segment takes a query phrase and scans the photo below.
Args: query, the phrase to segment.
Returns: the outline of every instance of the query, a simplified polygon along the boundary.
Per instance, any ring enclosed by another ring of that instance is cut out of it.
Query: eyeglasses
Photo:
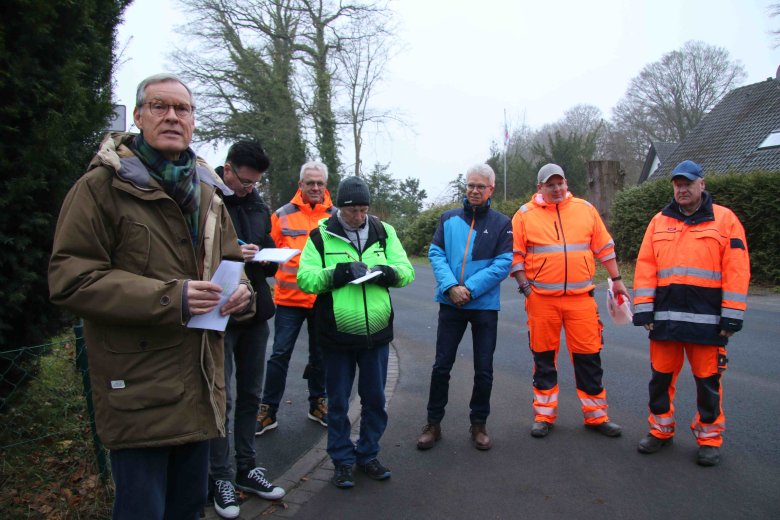
[[[194,113],[195,107],[188,104],[168,104],[157,100],[149,102],[143,103],[143,105],[148,105],[152,115],[156,117],[161,117],[166,115],[172,106],[176,115],[181,118],[188,118]]]
[[[327,183],[320,181],[307,181],[302,183],[308,187],[318,187],[323,188],[326,184]]]
[[[482,192],[491,187],[483,184],[472,184],[470,183],[466,185],[467,191],[474,191],[474,190]]]
[[[231,170],[234,176],[238,181],[241,185],[241,186],[245,188],[256,187],[260,185],[260,181],[252,181],[245,179],[241,177],[237,174],[237,168],[231,163],[227,163]]]

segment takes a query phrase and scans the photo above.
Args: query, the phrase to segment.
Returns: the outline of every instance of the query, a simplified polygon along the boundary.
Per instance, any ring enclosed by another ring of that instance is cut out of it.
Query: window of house
[[[758,149],[762,149],[780,146],[780,129],[776,129],[771,132],[763,142],[759,145]]]

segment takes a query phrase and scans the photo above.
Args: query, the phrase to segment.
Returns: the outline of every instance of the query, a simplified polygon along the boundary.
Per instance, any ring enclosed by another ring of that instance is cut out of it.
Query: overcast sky
[[[502,143],[505,110],[510,131],[524,122],[533,128],[558,120],[568,108],[581,103],[596,105],[607,119],[632,79],[641,69],[691,39],[726,48],[747,69],[746,85],[774,76],[780,62],[780,51],[769,31],[780,28],[780,17],[769,18],[768,7],[774,0],[545,0],[394,0],[389,4],[397,14],[402,51],[389,63],[384,82],[374,99],[375,108],[396,108],[410,126],[391,126],[381,132],[369,131],[364,137],[364,171],[376,162],[390,163],[390,171],[396,178],[417,177],[433,201],[446,189],[446,184],[473,164],[488,159],[491,142]],[[174,70],[166,55],[183,38],[169,21],[183,19],[176,0],[135,0],[127,10],[117,38],[124,51],[116,80],[117,102],[127,105],[129,125],[136,86],[141,79],[154,73]],[[225,149],[199,145],[195,149],[215,166],[223,162]],[[345,141],[341,159],[348,165],[353,154],[350,143]]]

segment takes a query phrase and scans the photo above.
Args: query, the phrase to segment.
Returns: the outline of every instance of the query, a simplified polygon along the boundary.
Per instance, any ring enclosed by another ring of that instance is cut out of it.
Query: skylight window
[[[771,132],[763,142],[759,145],[758,149],[762,149],[780,146],[780,129],[776,129]]]

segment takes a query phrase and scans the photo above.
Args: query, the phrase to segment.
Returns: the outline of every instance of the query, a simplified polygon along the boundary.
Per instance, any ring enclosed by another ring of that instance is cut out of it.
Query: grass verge
[[[0,507],[4,518],[89,519],[111,518],[112,484],[101,482],[98,471],[80,375],[75,365],[74,337],[71,333],[54,339],[49,345],[29,348],[25,355],[24,368],[35,375],[0,414],[0,448]]]

